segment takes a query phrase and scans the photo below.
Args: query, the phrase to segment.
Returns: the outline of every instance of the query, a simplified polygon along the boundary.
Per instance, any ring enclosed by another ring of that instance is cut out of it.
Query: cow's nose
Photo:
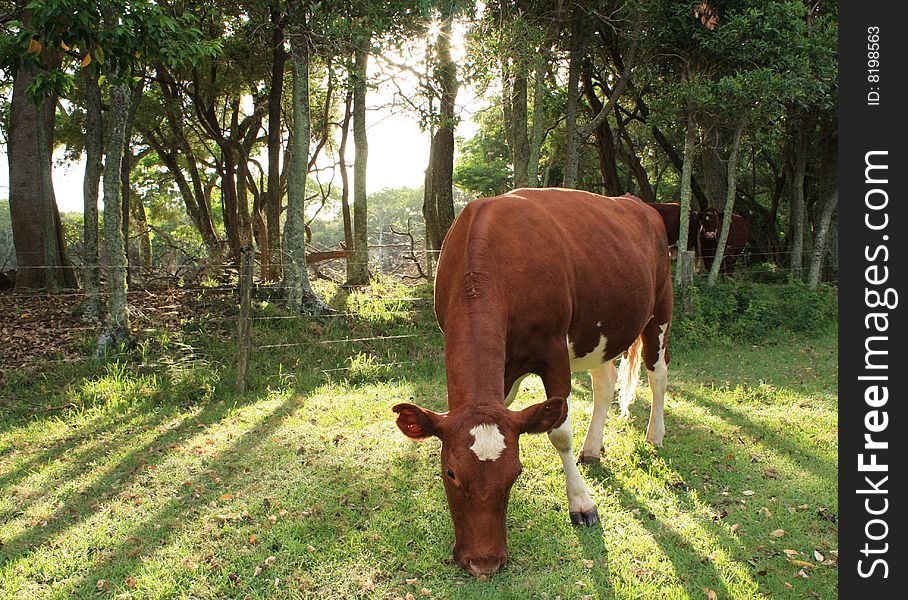
[[[503,565],[504,561],[502,558],[496,557],[484,557],[480,558],[472,558],[467,561],[467,569],[470,574],[474,576],[487,575],[491,575],[497,573]]]

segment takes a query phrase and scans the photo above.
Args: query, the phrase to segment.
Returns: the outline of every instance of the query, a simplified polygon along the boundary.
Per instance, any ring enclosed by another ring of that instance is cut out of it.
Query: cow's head
[[[510,490],[522,470],[519,454],[518,439],[521,434],[546,432],[563,422],[567,412],[567,402],[562,398],[553,398],[519,411],[512,411],[499,405],[480,405],[447,413],[436,413],[408,403],[398,404],[392,410],[398,414],[397,425],[406,436],[419,440],[434,436],[442,440],[441,472],[455,533],[454,558],[459,565],[475,576],[495,573],[508,561],[505,519]]]
[[[701,230],[705,239],[716,239],[721,225],[721,218],[719,212],[714,208],[707,208],[700,216]]]

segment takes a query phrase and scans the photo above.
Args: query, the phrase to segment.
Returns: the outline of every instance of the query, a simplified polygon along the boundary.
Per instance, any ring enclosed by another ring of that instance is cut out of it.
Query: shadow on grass
[[[132,450],[125,456],[113,464],[107,465],[91,484],[75,493],[60,505],[48,519],[46,526],[33,526],[17,536],[4,540],[4,555],[0,563],[0,568],[12,561],[20,559],[32,549],[43,544],[87,519],[94,513],[91,507],[113,499],[124,485],[132,481],[150,467],[157,467],[168,455],[160,450],[163,446],[171,446],[179,443],[190,437],[201,424],[217,421],[230,409],[226,404],[212,402],[205,405],[197,415],[185,415],[176,426],[156,436]]]
[[[222,494],[223,488],[231,488],[243,474],[244,468],[236,468],[240,464],[255,464],[253,457],[257,455],[257,446],[274,432],[293,411],[297,401],[291,398],[284,401],[255,426],[251,427],[234,442],[218,454],[218,458],[208,463],[205,470],[214,473],[223,480],[220,489],[212,488],[197,497],[189,492],[179,492],[168,500],[148,518],[132,527],[122,540],[106,550],[108,559],[83,575],[67,590],[68,594],[81,597],[88,596],[96,591],[96,582],[116,569],[129,571],[140,566],[144,558],[155,552],[184,527],[195,510],[214,501]],[[191,485],[184,485],[186,490],[204,488],[202,474],[190,480]],[[213,421],[218,419],[210,412],[207,417]],[[225,574],[225,584],[229,582]]]
[[[815,476],[824,480],[837,480],[837,468],[836,462],[831,462],[805,450],[802,446],[795,441],[795,436],[783,435],[772,429],[756,422],[752,419],[738,411],[723,405],[701,394],[685,391],[683,395],[689,402],[700,406],[713,415],[737,427],[749,437],[773,450],[784,454],[800,469],[811,472]]]

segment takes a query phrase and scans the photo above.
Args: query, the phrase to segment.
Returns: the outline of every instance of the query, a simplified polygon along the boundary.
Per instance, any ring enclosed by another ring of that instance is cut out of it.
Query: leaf
[[[64,41],[61,40],[60,45],[61,49],[65,51],[70,51],[71,49],[71,47],[67,45]]]
[[[782,479],[781,474],[774,468],[770,467],[765,470],[763,474],[764,478]]]
[[[104,49],[99,46],[95,48],[95,56],[99,63],[100,64],[104,64],[105,60],[105,55],[103,50]]]
[[[32,37],[29,41],[27,52],[29,54],[40,54],[43,49],[43,45],[38,41],[33,38]]]
[[[791,564],[798,567],[803,567],[813,569],[817,567],[817,566],[809,562],[801,560],[793,559],[788,561]]]
[[[705,595],[708,600],[718,600],[718,596],[716,592],[710,588],[704,587],[703,590]]]
[[[783,537],[786,533],[783,529],[776,529],[769,534],[774,537],[779,538]]]
[[[90,53],[87,53],[80,63],[80,67],[83,68],[87,67],[92,61],[92,57]]]

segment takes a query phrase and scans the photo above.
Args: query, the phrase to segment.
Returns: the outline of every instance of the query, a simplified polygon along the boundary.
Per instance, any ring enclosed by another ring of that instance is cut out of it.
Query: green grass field
[[[612,408],[601,465],[580,466],[598,504],[602,526],[579,530],[569,524],[560,460],[544,435],[521,438],[523,473],[512,491],[508,516],[510,563],[488,582],[473,579],[451,562],[453,535],[439,472],[439,441],[411,442],[395,428],[391,405],[410,399],[437,410],[446,406],[442,346],[423,287],[415,292],[423,301],[382,301],[415,293],[386,283],[352,296],[334,296],[333,305],[353,315],[317,322],[289,319],[262,320],[253,327],[256,345],[305,344],[253,351],[246,397],[234,394],[232,325],[206,316],[188,316],[178,331],[145,330],[141,351],[127,363],[57,365],[7,373],[0,398],[0,598],[116,597],[121,598],[408,598],[833,598],[837,596],[837,454],[836,335],[793,336],[773,343],[674,349],[669,374],[665,447],[657,450],[642,443],[650,390],[641,385],[631,421],[621,421]],[[576,373],[572,395],[576,455],[591,413],[589,376]],[[533,377],[525,382],[516,407],[543,399],[541,383]],[[416,336],[386,340],[325,344],[314,342],[378,335]],[[283,316],[275,307],[259,304],[258,316]],[[68,403],[77,407],[62,411],[34,412]]]

